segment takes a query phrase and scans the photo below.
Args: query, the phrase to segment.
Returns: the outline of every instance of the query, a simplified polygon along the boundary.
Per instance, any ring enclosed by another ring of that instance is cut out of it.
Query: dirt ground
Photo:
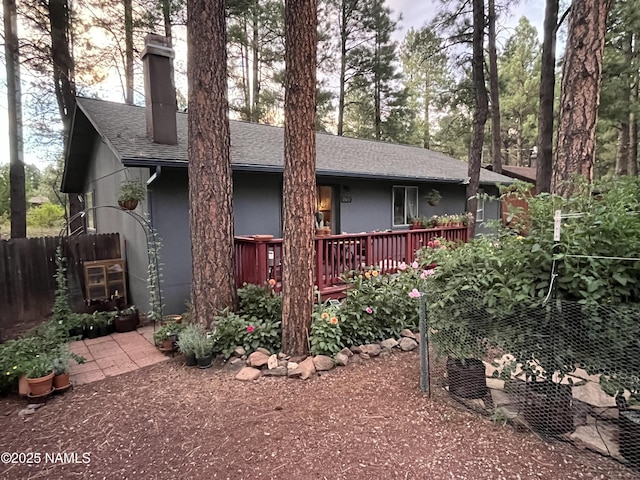
[[[32,415],[21,418],[17,413],[26,403],[12,399],[0,399],[0,452],[40,453],[40,461],[31,465],[0,464],[0,477],[8,479],[201,479],[564,479],[640,479],[640,474],[610,459],[560,442],[546,443],[530,432],[520,432],[441,401],[428,399],[418,390],[418,353],[398,353],[337,370],[309,381],[266,377],[252,383],[239,382],[225,369],[201,370],[183,367],[178,359],[77,388],[53,400]],[[54,453],[77,453],[77,463],[61,463],[62,459],[44,455]]]

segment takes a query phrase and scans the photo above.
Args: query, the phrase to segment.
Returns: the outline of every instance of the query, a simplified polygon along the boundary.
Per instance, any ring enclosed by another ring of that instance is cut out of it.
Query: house
[[[159,37],[152,37],[144,52],[146,108],[86,98],[78,98],[71,131],[61,191],[85,194],[85,207],[115,205],[119,184],[126,179],[139,179],[147,184],[148,196],[137,209],[138,213],[146,212],[162,240],[163,298],[167,313],[181,312],[189,295],[191,272],[188,203],[187,113],[176,113],[175,97],[171,94],[170,65],[171,49],[153,41]],[[317,133],[317,205],[332,233],[383,230],[406,230],[412,216],[464,212],[467,164],[442,154],[421,148]],[[269,234],[278,237],[282,234],[282,179],[284,152],[284,128],[231,120],[230,125],[234,191],[235,235]],[[100,232],[119,232],[124,240],[129,274],[129,293],[136,304],[145,305],[147,256],[144,232],[130,217],[113,208],[98,208],[87,213],[87,228]],[[484,170],[481,174],[481,187],[489,193],[497,193],[496,183],[510,183],[510,178]],[[499,218],[499,203],[487,202],[479,207],[479,221]],[[443,197],[438,206],[431,206],[424,197],[431,189],[437,189]],[[215,213],[210,220],[215,229]]]

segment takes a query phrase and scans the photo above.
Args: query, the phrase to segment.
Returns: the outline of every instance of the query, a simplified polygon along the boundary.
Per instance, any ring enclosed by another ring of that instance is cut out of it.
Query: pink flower
[[[373,311],[371,307],[368,307],[365,309],[366,313],[371,314],[373,313]]]
[[[405,262],[401,262],[398,266],[398,269],[402,271],[406,270],[407,266]]]
[[[418,290],[414,288],[411,292],[408,293],[409,297],[413,298],[417,298],[421,296],[421,294]]]
[[[411,264],[412,268],[417,269],[419,268],[419,265],[417,261],[415,261]]]
[[[254,330],[254,326],[250,325],[248,325],[246,331],[247,329],[247,333],[252,333]]]
[[[420,276],[421,279],[425,279],[429,276],[434,274],[436,270],[432,269],[427,269],[429,270],[424,270]]]

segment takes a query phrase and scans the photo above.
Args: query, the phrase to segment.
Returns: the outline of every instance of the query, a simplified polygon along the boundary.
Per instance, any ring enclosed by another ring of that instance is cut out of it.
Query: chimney
[[[161,144],[173,145],[177,144],[177,128],[176,119],[177,103],[171,74],[172,70],[171,63],[175,55],[169,38],[152,34],[145,36],[145,47],[141,55],[143,64],[145,93],[147,136],[153,142]]]

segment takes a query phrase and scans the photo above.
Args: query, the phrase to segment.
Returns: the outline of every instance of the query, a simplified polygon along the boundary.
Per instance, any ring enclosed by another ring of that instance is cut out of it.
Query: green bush
[[[263,286],[245,283],[238,291],[240,311],[248,318],[255,317],[256,319],[275,322],[281,320],[282,312],[282,297],[274,292],[269,286]]]
[[[48,227],[52,227],[61,225],[64,219],[65,212],[63,207],[59,205],[48,203],[47,203],[30,208],[27,213],[27,222],[28,226],[41,228]]]
[[[335,307],[317,306],[314,310],[310,334],[310,339],[311,353],[314,355],[324,355],[333,356],[343,348],[342,335],[340,317],[340,310]]]

